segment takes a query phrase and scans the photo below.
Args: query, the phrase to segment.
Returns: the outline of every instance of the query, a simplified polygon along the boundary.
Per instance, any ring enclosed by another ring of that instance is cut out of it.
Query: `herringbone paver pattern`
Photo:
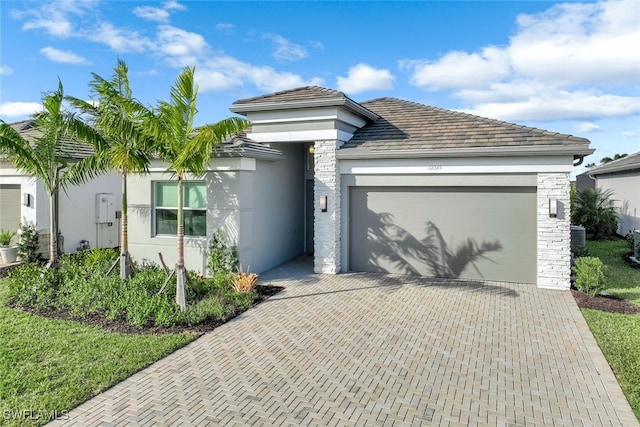
[[[262,280],[287,287],[283,292],[70,412],[69,420],[56,420],[53,425],[260,425],[399,426],[441,425],[448,426],[514,426],[537,425],[597,426],[635,426],[639,425],[569,292],[542,290],[530,285],[444,281],[375,274],[309,275],[297,263],[292,263],[263,275]]]

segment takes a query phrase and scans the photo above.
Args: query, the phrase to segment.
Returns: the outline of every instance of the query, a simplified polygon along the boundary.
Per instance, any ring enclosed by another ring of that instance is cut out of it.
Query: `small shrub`
[[[18,250],[17,252],[20,260],[26,263],[31,263],[39,261],[40,257],[39,251],[39,234],[34,223],[27,221],[20,224],[20,227],[18,232],[19,236],[18,243]]]
[[[580,291],[592,297],[597,295],[605,289],[604,282],[604,276],[606,271],[606,267],[598,257],[581,257],[576,260],[576,264],[573,268],[576,275],[575,287]]]
[[[235,275],[231,279],[231,284],[233,288],[236,292],[240,292],[245,293],[250,292],[254,289],[258,279],[258,275],[254,273],[243,272],[242,269],[239,268]]]
[[[589,256],[589,250],[587,246],[571,246],[571,251],[576,258]]]
[[[208,257],[208,268],[211,274],[215,274],[219,272],[225,272],[230,273],[236,270],[238,266],[238,261],[237,246],[229,246],[224,238],[221,230],[217,230],[211,237],[209,244]]]
[[[58,307],[57,297],[57,293],[61,277],[59,272],[54,269],[48,269],[37,264],[24,264],[10,272],[7,279],[9,303],[21,307],[41,308],[46,309]]]

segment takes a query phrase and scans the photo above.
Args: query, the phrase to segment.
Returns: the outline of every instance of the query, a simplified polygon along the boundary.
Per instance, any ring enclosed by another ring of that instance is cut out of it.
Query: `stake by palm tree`
[[[176,280],[176,301],[183,311],[186,307],[184,253],[183,185],[187,173],[199,176],[204,173],[216,146],[224,142],[230,135],[241,132],[248,126],[248,121],[235,117],[228,118],[213,124],[195,129],[193,124],[197,111],[197,99],[198,87],[194,82],[195,67],[185,67],[170,90],[170,102],[161,101],[153,115],[149,117],[146,125],[156,143],[158,155],[167,165],[168,171],[175,175],[177,182],[177,260],[175,268]]]
[[[128,67],[124,61],[119,60],[110,81],[105,79],[94,73],[90,83],[91,93],[95,96],[97,103],[91,103],[75,98],[68,97],[69,102],[83,113],[88,115],[90,124],[103,136],[105,143],[102,149],[95,149],[95,161],[107,168],[117,170],[121,175],[122,188],[120,258],[120,278],[124,280],[131,276],[131,261],[128,249],[128,213],[127,176],[132,173],[148,173],[153,150],[152,141],[143,131],[141,124],[142,118],[150,111],[133,98],[128,77]]]
[[[64,189],[70,184],[80,184],[100,174],[102,171],[91,157],[79,159],[75,149],[82,144],[98,147],[102,145],[101,136],[76,116],[65,109],[63,105],[64,96],[63,85],[59,80],[58,90],[43,95],[43,111],[34,114],[30,132],[35,137],[27,139],[10,125],[0,119],[0,154],[8,155],[16,168],[23,173],[41,181],[49,195],[49,268],[58,268],[58,195],[60,189]]]

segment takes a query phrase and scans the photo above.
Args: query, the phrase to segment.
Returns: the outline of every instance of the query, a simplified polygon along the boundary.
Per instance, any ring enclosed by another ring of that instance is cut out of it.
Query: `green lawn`
[[[617,379],[631,406],[636,416],[640,421],[640,315],[626,315],[609,313],[587,309],[581,310],[595,338],[616,375]],[[614,241],[588,242],[590,255],[599,257],[608,268],[606,275],[607,289],[611,293],[640,306],[640,269],[629,267],[621,258],[623,254],[630,250],[625,240],[615,240]]]
[[[197,338],[192,334],[178,334],[158,336],[111,333],[96,327],[72,321],[44,318],[5,307],[6,287],[0,279],[0,425],[40,425],[47,421],[46,415],[56,412],[60,415],[88,399]]]

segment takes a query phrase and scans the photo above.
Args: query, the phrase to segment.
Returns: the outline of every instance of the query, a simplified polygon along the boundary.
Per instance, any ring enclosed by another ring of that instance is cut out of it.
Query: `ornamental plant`
[[[604,278],[607,268],[598,257],[581,257],[576,259],[576,264],[573,268],[576,275],[575,287],[581,292],[593,297],[597,295],[605,289],[605,283]]]

